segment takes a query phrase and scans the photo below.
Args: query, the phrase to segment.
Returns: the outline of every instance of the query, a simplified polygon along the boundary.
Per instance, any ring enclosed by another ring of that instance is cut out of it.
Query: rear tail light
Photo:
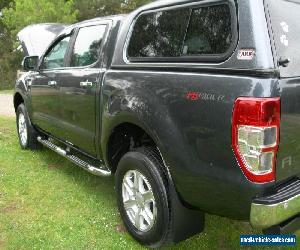
[[[276,159],[279,143],[280,115],[280,98],[248,98],[238,98],[235,103],[232,121],[232,144],[236,157],[243,172],[250,181],[257,183],[263,183],[270,182],[275,180],[275,169]]]

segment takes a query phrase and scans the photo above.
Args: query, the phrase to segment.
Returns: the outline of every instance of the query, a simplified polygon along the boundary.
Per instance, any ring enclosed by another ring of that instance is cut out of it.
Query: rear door
[[[281,126],[280,145],[277,164],[277,180],[279,181],[296,176],[300,176],[300,24],[299,20],[300,8],[300,0],[293,0],[289,1],[283,0],[266,0],[267,9],[270,22],[270,32],[273,36],[274,57],[279,64],[280,77],[276,95],[281,95]]]
[[[64,137],[66,141],[87,153],[96,157],[96,149],[95,145],[96,131],[97,104],[100,97],[100,84],[104,71],[102,67],[102,50],[103,44],[108,28],[108,23],[103,22],[77,28],[76,36],[69,54],[68,68],[60,73],[57,77],[58,83],[60,87],[60,103],[61,123],[65,132]]]
[[[59,89],[57,83],[57,73],[65,67],[67,53],[71,38],[71,35],[66,35],[57,40],[50,48],[43,58],[40,67],[38,71],[31,80],[30,87],[31,95],[32,115],[32,119],[34,124],[39,127],[43,130],[57,137],[61,137],[62,133],[60,127],[60,113],[59,111],[60,95]]]

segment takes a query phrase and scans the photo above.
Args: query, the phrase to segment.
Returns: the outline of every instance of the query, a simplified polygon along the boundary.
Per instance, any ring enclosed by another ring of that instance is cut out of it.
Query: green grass
[[[116,206],[113,179],[103,179],[89,174],[52,152],[46,149],[37,152],[21,151],[18,144],[14,120],[0,117],[0,249],[144,249],[139,245],[124,231]],[[239,234],[259,233],[252,230],[249,224],[209,215],[206,218],[206,228],[204,232],[188,240],[170,248],[171,249],[239,249]]]
[[[14,90],[0,90],[0,94],[13,94]]]

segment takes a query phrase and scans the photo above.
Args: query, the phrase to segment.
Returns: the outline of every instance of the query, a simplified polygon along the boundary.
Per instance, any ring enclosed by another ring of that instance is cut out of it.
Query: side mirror
[[[39,57],[37,56],[28,56],[24,58],[22,64],[24,70],[27,71],[32,71],[36,70],[38,65],[39,59]]]

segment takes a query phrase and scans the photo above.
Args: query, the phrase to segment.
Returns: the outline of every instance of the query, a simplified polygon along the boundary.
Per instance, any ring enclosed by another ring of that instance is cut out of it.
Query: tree
[[[111,1],[105,0],[92,0],[88,1],[84,0],[75,0],[75,8],[79,10],[78,19],[80,21],[91,19],[97,17],[105,16],[119,13],[120,8],[122,1],[123,0],[109,0]]]
[[[75,0],[75,6],[79,11],[78,20],[80,21],[102,16],[113,15],[123,13],[127,13],[147,3],[152,2],[151,0],[88,0],[90,1],[82,0]]]
[[[74,4],[73,0],[38,0],[40,1],[32,0],[16,0],[10,4],[8,8],[4,8],[2,12],[3,14],[3,22],[6,27],[10,30],[13,35],[15,35],[23,28],[31,24],[40,23],[52,22],[57,23],[73,23],[77,21],[77,17],[78,11],[74,9]]]
[[[13,0],[0,0],[0,13],[2,9],[9,6],[10,4]]]
[[[23,55],[17,49],[16,36],[19,31],[30,24],[50,22],[59,23],[73,23],[77,21],[78,10],[75,10],[73,0],[0,0],[0,10],[1,14],[0,21],[0,89],[7,88],[11,88],[14,84],[16,73],[20,66]]]
[[[153,2],[153,0],[124,0],[121,9],[122,13],[127,13],[132,11],[136,9],[141,6],[151,2]]]
[[[5,50],[5,46],[7,42],[7,34],[9,33],[5,26],[3,22],[3,17],[2,19],[3,14],[2,12],[3,8],[7,7],[11,4],[12,0],[0,0],[0,59],[2,54],[1,52],[4,50]]]
[[[13,43],[10,32],[9,31],[6,27],[3,22],[2,13],[2,9],[7,7],[11,4],[12,0],[0,0],[0,89],[10,88],[13,83],[20,60],[20,57],[18,53],[12,53],[13,51]]]
[[[20,67],[22,55],[16,50],[16,34],[22,29],[30,24],[54,22],[55,23],[72,23],[97,17],[129,12],[151,1],[152,0],[0,0],[0,89],[3,88],[12,87],[16,76],[16,70]]]

